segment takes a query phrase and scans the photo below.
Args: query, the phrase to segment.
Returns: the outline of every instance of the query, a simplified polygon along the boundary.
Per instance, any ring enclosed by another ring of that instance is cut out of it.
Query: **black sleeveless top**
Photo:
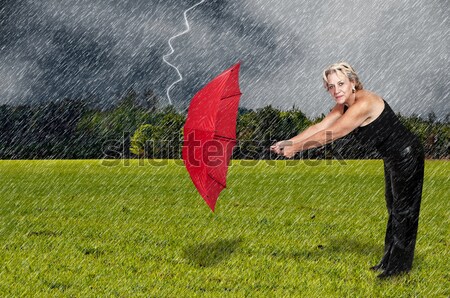
[[[384,99],[384,109],[380,115],[373,121],[367,125],[355,129],[352,134],[356,140],[364,146],[366,146],[371,149],[375,149],[381,156],[384,159],[393,159],[402,158],[403,150],[409,146],[416,148],[421,148],[421,144],[418,138],[405,127]],[[346,107],[344,107],[344,114],[346,110]]]

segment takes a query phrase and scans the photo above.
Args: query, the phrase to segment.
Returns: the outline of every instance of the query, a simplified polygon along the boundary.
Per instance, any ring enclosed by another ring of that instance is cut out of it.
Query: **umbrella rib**
[[[193,131],[206,132],[208,133],[215,132],[211,130],[201,129],[196,128],[192,127],[186,127],[185,125],[185,129],[188,129]]]
[[[214,133],[214,138],[218,138],[226,140],[234,141],[238,140],[236,138],[232,138],[220,135]],[[211,133],[209,132],[213,132],[208,130],[204,130],[193,128],[189,128],[195,131],[206,132]]]
[[[219,135],[216,135],[213,137],[222,139],[226,140],[235,141],[237,140],[235,138],[231,138]]]
[[[224,188],[226,188],[226,186],[220,182],[214,177],[209,173],[208,172],[208,176],[223,187]]]
[[[233,95],[221,98],[221,100],[227,99],[233,97],[242,95],[242,93],[238,93],[238,94]]]

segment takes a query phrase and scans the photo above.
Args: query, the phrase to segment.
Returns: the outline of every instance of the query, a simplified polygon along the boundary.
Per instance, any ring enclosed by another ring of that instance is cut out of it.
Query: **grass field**
[[[217,204],[216,212],[212,213],[198,194],[180,161],[157,161],[139,166],[136,160],[128,165],[91,160],[87,161],[0,161],[0,244],[0,296],[49,297],[224,297],[449,297],[450,201],[450,161],[427,161],[418,240],[413,270],[408,275],[381,282],[368,267],[377,263],[382,255],[385,227],[387,219],[383,191],[384,186],[382,161],[346,161],[344,165],[338,162],[287,161],[267,162],[234,161],[229,171],[228,189],[224,190]]]

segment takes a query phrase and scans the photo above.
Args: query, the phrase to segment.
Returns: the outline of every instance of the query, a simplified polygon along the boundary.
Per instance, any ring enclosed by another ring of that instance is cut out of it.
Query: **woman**
[[[379,263],[370,269],[383,271],[378,278],[385,278],[407,272],[411,269],[414,255],[418,224],[424,172],[424,155],[421,143],[410,131],[403,126],[388,104],[378,95],[370,91],[364,90],[354,69],[348,64],[343,62],[331,65],[323,73],[323,79],[325,87],[336,102],[335,106],[321,122],[312,126],[293,138],[279,142],[271,146],[271,150],[290,159],[297,152],[320,146],[342,137],[352,132],[361,144],[369,148],[377,150],[384,160],[385,190],[386,203],[389,216],[386,231],[384,255]]]

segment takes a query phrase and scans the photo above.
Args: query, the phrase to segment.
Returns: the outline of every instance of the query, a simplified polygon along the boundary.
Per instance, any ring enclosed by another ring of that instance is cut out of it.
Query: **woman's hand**
[[[277,154],[282,155],[288,158],[292,158],[295,154],[296,152],[294,149],[293,142],[289,140],[284,140],[276,143],[270,147],[270,150],[276,153]]]

